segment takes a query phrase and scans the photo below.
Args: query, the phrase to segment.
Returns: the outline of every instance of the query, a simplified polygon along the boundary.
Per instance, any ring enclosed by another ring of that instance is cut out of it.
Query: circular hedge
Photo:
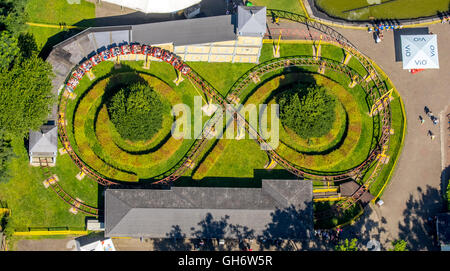
[[[162,127],[163,115],[169,111],[167,107],[160,99],[157,93],[149,85],[138,82],[121,88],[113,94],[106,104],[110,118],[116,129],[123,138],[133,141],[146,140],[151,139]]]
[[[332,95],[328,95],[324,86],[298,84],[280,94],[277,100],[280,106],[280,117],[282,124],[288,127],[301,137],[306,139],[314,137],[320,137],[327,134],[332,128],[336,118],[335,111],[336,100]]]

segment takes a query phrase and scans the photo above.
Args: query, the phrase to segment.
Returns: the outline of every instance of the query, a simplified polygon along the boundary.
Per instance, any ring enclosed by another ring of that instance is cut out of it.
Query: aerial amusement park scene
[[[4,10],[0,23],[4,48],[1,53],[0,126],[0,233],[1,251],[303,251],[437,251],[450,249],[449,176],[450,113],[447,80],[450,12],[448,0],[369,0],[347,1],[309,0],[172,0],[158,1],[96,0],[0,0]],[[177,265],[191,265],[187,258]]]

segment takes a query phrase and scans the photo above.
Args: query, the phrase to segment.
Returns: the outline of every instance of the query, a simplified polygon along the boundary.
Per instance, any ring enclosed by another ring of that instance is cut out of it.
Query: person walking
[[[434,140],[435,136],[431,131],[430,129],[428,132],[429,136],[430,134],[431,140]]]
[[[421,115],[419,115],[419,119],[421,123],[421,126],[425,121]]]

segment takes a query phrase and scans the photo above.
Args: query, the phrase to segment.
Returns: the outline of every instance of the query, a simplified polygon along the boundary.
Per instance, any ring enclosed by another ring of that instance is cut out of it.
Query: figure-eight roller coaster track
[[[348,76],[363,88],[374,105],[388,89],[369,59],[355,48],[346,38],[332,28],[297,14],[279,10],[272,10],[268,9],[268,16],[276,16],[280,18],[304,24],[310,28],[325,34],[324,40],[343,48],[349,54],[355,57],[363,65],[371,79],[367,80],[345,65],[330,59],[308,57],[300,56],[274,59],[256,66],[245,74],[234,84],[226,98],[224,97],[196,72],[172,53],[170,55],[160,48],[147,46],[147,54],[161,59],[171,64],[178,70],[184,69],[182,73],[194,82],[205,94],[222,107],[222,111],[227,110],[239,118],[247,133],[261,145],[269,146],[255,128],[250,125],[234,106],[226,106],[232,103],[232,97],[238,97],[241,91],[251,84],[255,76],[261,76],[272,71],[293,67],[304,66],[311,66],[324,67]],[[365,171],[373,162],[378,160],[384,146],[389,147],[391,115],[389,103],[382,103],[375,118],[381,118],[381,121],[374,121],[374,123],[381,123],[381,135],[365,161],[355,168],[335,174],[331,173],[316,172],[299,167],[283,158],[274,150],[268,148],[267,152],[270,158],[295,175],[303,179],[312,179],[326,182],[350,179],[360,179]],[[73,161],[84,173],[102,185],[106,186],[118,184],[118,182],[110,180],[100,175],[83,162],[72,149],[66,130],[66,109],[70,94],[74,87],[69,83],[59,103],[59,114],[58,127],[60,140]],[[189,164],[197,158],[204,148],[211,127],[215,125],[218,119],[213,116],[206,124],[202,134],[197,138],[187,153],[177,165],[167,172],[155,178],[154,184],[169,184],[181,177],[188,168]],[[383,166],[378,163],[371,175],[356,193],[346,201],[336,206],[337,208],[346,209],[357,202],[370,185],[377,177]],[[101,60],[127,53],[127,49],[117,50],[117,47],[111,49],[112,54],[106,57],[102,53],[94,57]],[[86,71],[86,62],[80,66],[82,77]],[[153,50],[164,51],[159,56],[154,54]],[[96,66],[95,58],[88,64]],[[143,49],[146,45],[139,48],[140,53],[145,53]],[[372,88],[369,84],[370,80],[375,84]],[[69,81],[75,79],[74,74]]]

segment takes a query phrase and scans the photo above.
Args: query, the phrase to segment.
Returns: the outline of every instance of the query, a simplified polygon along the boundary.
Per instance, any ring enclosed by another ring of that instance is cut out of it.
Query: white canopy
[[[169,13],[179,11],[199,3],[202,0],[103,0],[104,2],[108,2],[114,4],[133,9],[146,13]]]
[[[401,35],[402,55],[403,69],[438,69],[439,65],[437,43],[437,35],[433,34],[429,35]]]

